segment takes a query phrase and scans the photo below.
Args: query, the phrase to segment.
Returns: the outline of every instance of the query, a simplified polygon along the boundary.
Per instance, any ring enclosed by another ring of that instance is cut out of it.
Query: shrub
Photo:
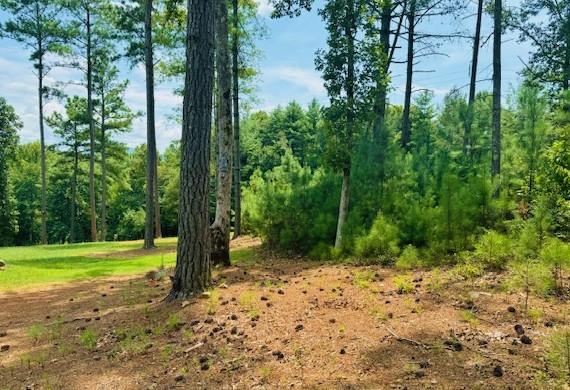
[[[373,224],[368,234],[364,236],[357,238],[355,244],[355,254],[364,257],[376,257],[387,262],[391,262],[398,254],[400,250],[398,246],[399,242],[399,231],[397,227],[391,223],[382,215],[378,215]]]
[[[549,341],[548,352],[546,357],[548,363],[549,371],[553,373],[556,379],[560,380],[563,383],[567,383],[570,379],[570,330],[566,328],[553,334]]]
[[[570,265],[570,244],[561,241],[555,238],[551,238],[547,240],[540,253],[540,260],[550,267],[552,270],[557,290],[562,288],[562,271]]]
[[[145,216],[145,212],[142,208],[138,210],[129,210],[124,213],[118,227],[117,231],[118,239],[123,240],[130,240],[139,239],[144,236]]]
[[[508,261],[513,258],[513,251],[512,244],[509,238],[492,230],[486,232],[480,239],[475,248],[474,255],[477,261],[481,263],[485,269],[494,270],[502,270],[506,268]]]
[[[485,273],[485,269],[483,268],[482,264],[469,260],[455,266],[452,271],[456,275],[462,278],[467,280],[477,278],[481,276]]]
[[[396,268],[406,270],[416,268],[421,265],[418,251],[413,245],[408,245],[402,252],[395,264]]]
[[[405,294],[413,292],[414,288],[414,286],[411,277],[407,275],[399,275],[393,278],[393,280],[396,287],[396,289],[397,293],[401,294]]]

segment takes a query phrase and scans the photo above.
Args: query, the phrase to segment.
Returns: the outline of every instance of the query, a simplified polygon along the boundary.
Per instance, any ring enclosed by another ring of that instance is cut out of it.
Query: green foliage
[[[406,294],[410,293],[414,291],[414,284],[413,284],[411,276],[407,275],[398,275],[393,278],[394,286],[395,284],[397,293],[402,294]]]
[[[560,330],[553,334],[550,338],[546,356],[548,364],[549,371],[553,373],[556,380],[560,381],[561,384],[565,383],[567,384],[570,379],[570,331],[567,327]]]
[[[508,261],[514,259],[514,254],[512,241],[508,237],[497,232],[490,230],[483,235],[475,246],[474,256],[477,261],[481,263],[484,268],[490,270],[503,270],[507,265]]]
[[[89,350],[94,350],[97,345],[97,336],[95,332],[89,329],[85,329],[80,335],[80,344],[85,348]]]
[[[413,245],[407,245],[404,249],[398,258],[395,264],[396,268],[404,270],[409,270],[417,267],[421,265],[421,261],[420,259],[419,252]]]
[[[355,254],[364,257],[374,257],[379,259],[383,262],[390,263],[396,258],[400,250],[398,246],[399,242],[399,231],[397,227],[386,219],[383,215],[379,214],[376,218],[369,232],[365,235],[357,238],[355,242]]]
[[[563,271],[567,269],[570,265],[570,244],[561,241],[555,238],[548,239],[540,252],[539,256],[540,260],[550,267],[551,267],[557,289],[561,290],[563,287]]]

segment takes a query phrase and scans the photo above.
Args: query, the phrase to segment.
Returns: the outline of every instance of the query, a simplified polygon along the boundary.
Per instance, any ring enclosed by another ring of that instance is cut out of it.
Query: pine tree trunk
[[[478,64],[478,57],[480,42],[481,28],[483,4],[483,0],[478,0],[477,18],[474,38],[473,43],[473,49],[471,69],[469,93],[468,99],[467,116],[465,122],[463,145],[463,152],[466,157],[471,155],[471,131],[474,113],[474,107],[476,88],[476,83]]]
[[[502,26],[502,0],[495,0],[494,15],[493,59],[493,92],[492,115],[492,163],[491,172],[493,177],[500,175],[501,165],[501,48]]]
[[[354,108],[355,108],[354,85],[355,50],[354,45],[356,25],[354,5],[354,0],[348,0],[346,6],[345,35],[347,42],[347,71],[345,88],[346,92],[346,111],[347,151],[343,171],[343,176],[336,235],[335,242],[335,248],[342,248],[343,230],[348,214],[350,186],[350,176],[352,137],[354,129],[354,121],[355,117]]]
[[[228,34],[228,13],[226,0],[216,0],[216,53],[217,97],[217,142],[218,140],[216,211],[214,222],[211,227],[212,248],[211,259],[213,264],[230,265],[229,245],[230,237],[230,226],[232,174],[233,135],[232,126],[231,73]]]
[[[40,36],[39,43],[39,49],[40,55],[38,61],[38,82],[39,114],[40,136],[41,160],[41,219],[40,242],[44,245],[48,243],[47,234],[47,201],[46,156],[45,139],[44,118],[43,89],[43,50]]]
[[[411,129],[410,114],[411,106],[412,84],[413,72],[414,50],[414,39],[416,0],[411,0],[408,15],[408,29],[407,58],[406,81],[404,107],[401,128],[401,144],[405,151],[409,151],[409,146],[411,139]]]
[[[160,158],[157,150],[156,158],[155,171],[154,189],[155,211],[155,238],[162,238],[161,220],[160,205],[159,179],[158,172],[158,167]]]
[[[239,32],[239,25],[238,0],[232,0],[233,12],[233,29],[232,56],[232,73],[233,91],[232,95],[233,101],[233,120],[234,142],[234,157],[233,161],[234,165],[234,194],[235,198],[234,211],[235,215],[234,226],[234,239],[241,235],[241,160],[240,137],[239,91]]]
[[[145,0],[145,58],[146,80],[147,120],[147,176],[146,189],[145,228],[144,249],[150,249],[155,247],[154,240],[155,231],[154,218],[156,212],[154,202],[155,184],[156,154],[155,120],[154,97],[154,71],[153,52],[152,29],[152,0]]]
[[[89,6],[88,4],[86,8],[87,26],[87,88],[88,110],[89,132],[90,145],[89,176],[89,193],[90,211],[91,233],[91,242],[97,242],[97,219],[96,208],[95,185],[95,136],[94,113],[92,94],[92,57],[91,52],[92,48],[91,23],[91,16]]]
[[[77,189],[77,179],[78,173],[79,157],[77,135],[77,129],[75,126],[74,131],[74,161],[73,165],[72,186],[72,195],[70,215],[70,243],[76,243],[76,229]]]
[[[173,282],[167,301],[187,298],[206,289],[211,282],[209,214],[208,213],[209,185],[210,141],[214,69],[214,3],[210,0],[188,0],[188,8],[186,76],[185,80],[181,145],[180,197],[177,260]]]
[[[102,172],[101,181],[102,188],[101,201],[101,232],[100,237],[101,241],[106,241],[107,235],[107,175],[106,152],[106,137],[105,130],[104,107],[103,103],[102,109],[101,132],[101,168]]]
[[[383,6],[381,20],[380,41],[382,48],[382,67],[379,73],[379,77],[376,84],[377,94],[375,104],[375,115],[373,129],[375,163],[376,163],[380,172],[380,180],[383,180],[383,166],[385,143],[385,134],[384,129],[387,93],[389,62],[389,58],[391,11],[392,2],[386,2]]]

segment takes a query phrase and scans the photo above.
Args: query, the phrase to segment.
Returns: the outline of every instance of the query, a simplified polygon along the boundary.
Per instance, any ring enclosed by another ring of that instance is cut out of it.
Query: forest
[[[35,99],[26,102],[39,121],[28,130],[19,106],[0,95],[0,248],[0,374],[0,388],[267,388],[567,388],[570,382],[570,330],[567,317],[570,283],[570,0],[271,0],[0,0],[0,46],[9,41],[24,49],[33,67]],[[266,29],[271,23],[317,14],[327,42],[314,53],[314,70],[320,75],[326,99],[288,96],[289,103],[261,109],[256,94],[264,69],[259,66],[261,40],[272,40]],[[424,60],[447,61],[449,42],[459,43],[469,82],[441,94],[415,80],[425,72]],[[171,107],[167,117],[182,133],[160,149],[156,86],[167,85],[182,103]],[[503,47],[510,39],[528,50],[528,58],[517,58],[516,84],[505,85],[504,60],[513,55]],[[130,106],[126,95],[137,71],[144,82],[145,111]],[[66,306],[53,324],[58,300],[44,293],[54,287]],[[281,341],[270,333],[282,322],[293,328]],[[133,132],[146,140],[133,148],[122,140]],[[92,382],[86,379],[92,359],[101,364]],[[335,348],[321,357],[317,345],[331,341]],[[24,321],[16,301],[32,303]],[[140,367],[151,350],[156,368]],[[491,54],[489,67],[481,66],[482,50]],[[65,374],[66,364],[73,364],[77,379]],[[135,329],[135,317],[144,316],[144,329]],[[34,132],[34,140],[20,140],[25,130]],[[261,17],[261,7],[269,7],[269,17]],[[236,309],[247,325],[237,324]],[[109,283],[120,292],[103,291]],[[345,353],[351,363],[338,362]]]

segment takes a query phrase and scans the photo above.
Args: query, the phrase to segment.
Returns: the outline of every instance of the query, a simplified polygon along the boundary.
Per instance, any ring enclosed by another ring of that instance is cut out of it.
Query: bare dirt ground
[[[532,298],[531,305],[543,314],[533,320],[522,314],[523,296],[501,293],[501,275],[490,275],[472,283],[444,280],[438,275],[427,271],[409,273],[412,291],[399,294],[394,278],[402,273],[392,269],[315,263],[299,259],[283,259],[258,251],[255,256],[258,260],[215,272],[215,289],[209,294],[186,302],[167,305],[161,302],[170,287],[167,280],[151,285],[143,277],[110,279],[73,283],[40,291],[0,295],[0,389],[171,389],[283,389],[287,388],[334,389],[516,389],[534,388],[534,375],[546,367],[542,358],[548,336],[564,323],[565,304]],[[522,325],[526,339],[517,334],[514,325]],[[238,243],[240,248],[259,244],[254,241]]]

